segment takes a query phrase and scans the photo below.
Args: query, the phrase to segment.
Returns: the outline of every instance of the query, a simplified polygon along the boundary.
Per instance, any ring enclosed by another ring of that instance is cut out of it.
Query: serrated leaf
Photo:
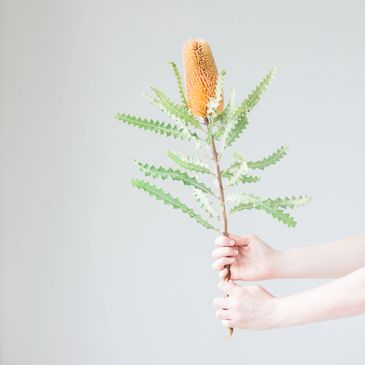
[[[260,177],[258,176],[249,175],[245,175],[241,177],[240,182],[245,183],[252,183],[260,181]]]
[[[223,87],[224,77],[226,74],[225,70],[221,70],[218,75],[216,83],[215,93],[215,97],[211,98],[210,99],[207,105],[207,114],[211,116],[212,117],[217,114],[217,110],[223,97]]]
[[[255,202],[255,197],[253,194],[249,193],[232,193],[226,197],[225,201],[228,202],[239,204],[248,204],[253,202],[254,200]],[[232,207],[231,211],[233,209]]]
[[[130,181],[133,186],[146,192],[151,196],[158,200],[161,200],[164,204],[169,205],[176,209],[178,209],[188,215],[200,224],[204,226],[205,228],[210,229],[219,230],[213,226],[192,209],[187,207],[184,203],[179,200],[179,199],[172,196],[156,186],[151,184],[146,181],[137,179],[134,179]]]
[[[182,78],[178,69],[177,65],[173,62],[169,62],[172,67],[177,83],[179,93],[182,104],[184,108],[184,109],[188,110],[188,104],[186,99],[183,85]]]
[[[213,121],[214,123],[218,125],[216,130],[214,134],[215,139],[218,140],[222,137],[225,131],[227,123],[232,120],[232,118],[236,109],[234,102],[235,98],[235,89],[233,85],[232,87],[229,99],[225,107],[222,112],[216,115]],[[233,129],[233,124],[232,127]]]
[[[170,114],[170,113],[160,101],[160,100],[155,97],[145,94],[142,95],[159,109],[173,120],[175,121],[182,131],[185,136],[185,139],[199,141],[199,139],[198,135],[194,132],[190,130],[186,123]]]
[[[252,194],[242,194],[242,198],[241,202],[230,210],[230,213],[234,213],[240,211],[244,209],[256,209],[264,211],[271,216],[281,222],[285,224],[289,227],[295,227],[297,223],[293,217],[289,214],[285,212],[277,206],[273,205],[269,199],[264,200],[260,197],[256,196]]]
[[[183,156],[181,154],[180,156],[170,151],[169,150],[167,154],[170,159],[183,168],[190,171],[207,174],[212,174],[208,166],[196,158]]]
[[[241,177],[239,181],[243,183],[254,183],[260,181],[260,177],[259,176],[249,175],[245,175]],[[232,172],[226,171],[228,170],[223,170],[221,173],[222,177],[230,179],[232,176],[233,175]]]
[[[173,102],[161,91],[153,87],[150,87],[155,94],[158,100],[161,107],[160,109],[163,111],[176,121],[180,121],[184,123],[188,126],[193,126],[196,128],[201,129],[201,126],[198,120],[193,116],[191,112],[179,106]]]
[[[189,136],[186,135],[182,129],[163,122],[138,117],[122,113],[117,113],[115,116],[116,119],[138,128],[151,131],[161,135],[164,135],[170,137],[182,139],[189,139]]]
[[[291,209],[303,206],[311,202],[312,198],[308,196],[304,196],[295,197],[295,196],[290,197],[271,199],[267,199],[269,200],[271,205],[281,208],[291,208]]]
[[[164,180],[171,178],[172,180],[179,181],[183,182],[184,185],[191,186],[202,191],[206,193],[213,194],[212,190],[203,183],[198,181],[195,177],[189,176],[187,173],[169,168],[157,167],[150,165],[146,163],[143,163],[136,161],[138,167],[146,176],[150,176],[153,178],[160,178]]]
[[[214,208],[212,203],[207,195],[200,190],[196,189],[194,189],[194,195],[198,203],[200,203],[200,205],[211,218],[214,218],[218,220],[220,219],[218,214]]]
[[[269,85],[276,74],[277,73],[277,69],[273,66],[261,81],[256,87],[249,95],[244,101],[243,103],[247,110],[247,112],[250,112],[255,105],[260,101],[262,95]]]
[[[248,126],[247,111],[244,109],[239,112],[236,110],[231,120],[227,122],[227,125],[225,130],[223,134],[222,141],[221,154],[224,150],[224,149],[232,145],[234,141],[238,139],[243,130]]]
[[[233,171],[232,175],[229,179],[228,182],[228,186],[232,186],[236,185],[239,181],[241,181],[244,176],[247,175],[248,169],[247,162],[243,159],[238,161],[238,165],[236,169]]]
[[[248,167],[252,169],[260,169],[262,170],[267,167],[276,163],[282,159],[286,154],[287,152],[288,146],[281,146],[273,153],[267,157],[264,158],[260,160],[254,161],[249,161],[248,163]]]

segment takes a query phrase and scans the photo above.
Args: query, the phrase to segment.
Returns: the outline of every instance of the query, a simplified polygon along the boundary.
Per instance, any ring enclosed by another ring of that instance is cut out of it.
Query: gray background
[[[130,187],[129,180],[138,175],[132,159],[167,165],[166,149],[188,149],[174,141],[117,123],[112,116],[118,111],[158,118],[164,118],[140,94],[154,84],[177,98],[174,78],[167,62],[174,59],[181,69],[181,46],[188,37],[205,37],[211,44],[218,66],[227,69],[226,92],[234,80],[239,100],[243,99],[272,65],[278,66],[279,74],[259,105],[251,114],[251,126],[236,148],[251,158],[259,158],[285,143],[291,145],[287,158],[264,173],[262,182],[246,189],[263,195],[310,194],[315,199],[311,205],[294,212],[300,223],[293,231],[260,213],[242,213],[231,220],[231,232],[257,234],[278,249],[325,242],[364,231],[364,125],[365,37],[364,6],[361,1],[164,1],[0,0],[0,353],[1,365],[188,364],[210,363],[341,364],[364,364],[364,317],[264,332],[237,331],[231,341],[225,340],[225,330],[215,316],[212,300],[218,294],[216,274],[211,270],[211,253],[215,234],[205,230],[178,212],[162,205]],[[282,296],[319,285],[321,281],[288,281],[263,283],[274,295]],[[190,204],[194,201],[184,187],[168,184]]]

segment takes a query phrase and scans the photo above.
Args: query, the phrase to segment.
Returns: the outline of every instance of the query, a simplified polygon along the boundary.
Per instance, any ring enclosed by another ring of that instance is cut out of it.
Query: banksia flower
[[[207,105],[210,99],[215,96],[218,74],[216,65],[209,45],[207,41],[200,39],[186,41],[183,47],[183,55],[186,89],[189,109],[193,112],[194,115],[204,117],[207,115]],[[223,108],[223,94],[218,109],[219,113]]]

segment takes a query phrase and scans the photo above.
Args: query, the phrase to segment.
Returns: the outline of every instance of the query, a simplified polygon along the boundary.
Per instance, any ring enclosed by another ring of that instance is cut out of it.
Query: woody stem
[[[226,207],[225,202],[224,190],[219,159],[215,142],[214,135],[213,133],[210,133],[210,145],[213,159],[215,166],[215,176],[218,183],[221,212],[221,217],[223,225],[223,230],[222,234],[228,238],[228,224]],[[208,117],[204,117],[204,122],[209,131],[209,121]],[[226,277],[226,281],[230,280],[230,267],[231,266],[227,265],[228,273]],[[233,328],[228,328],[228,336],[232,336],[233,332]]]

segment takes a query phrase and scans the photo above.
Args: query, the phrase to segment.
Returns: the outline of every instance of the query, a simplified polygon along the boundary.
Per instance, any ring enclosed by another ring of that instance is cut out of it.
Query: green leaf
[[[296,197],[295,196],[289,197],[272,199],[268,199],[271,205],[281,208],[291,208],[291,209],[303,206],[311,202],[312,198],[308,196],[304,195],[306,196],[302,196]]]
[[[225,132],[224,130],[223,137],[222,136],[223,141],[221,151],[221,154],[225,148],[231,146],[235,140],[237,140],[242,132],[246,128],[248,124],[247,115],[247,111],[244,109],[238,112],[237,109],[233,116],[232,120],[227,122],[227,126]]]
[[[186,170],[207,174],[212,174],[212,173],[207,165],[200,161],[199,159],[191,157],[187,157],[180,155],[180,156],[170,151],[168,151],[167,156],[173,161],[180,166]]]
[[[282,159],[286,154],[287,152],[288,146],[285,145],[280,147],[273,153],[269,156],[257,161],[249,161],[248,163],[248,167],[252,169],[260,169],[262,170],[267,167],[276,163]]]
[[[186,99],[183,85],[182,78],[176,64],[173,62],[169,62],[169,63],[172,67],[177,83],[178,87],[178,89],[181,101],[184,108],[184,109],[188,110],[188,104]]]
[[[249,175],[243,175],[240,179],[239,181],[243,183],[252,183],[260,181],[260,177],[259,176]],[[223,170],[221,173],[222,177],[227,178],[231,178],[233,174],[230,172],[226,170]]]
[[[209,198],[208,195],[197,189],[194,189],[194,195],[197,201],[207,214],[212,218],[214,218],[218,220],[220,219],[218,214],[214,208],[212,203]]]
[[[200,215],[190,208],[189,208],[177,198],[173,197],[168,193],[165,192],[161,189],[156,186],[151,184],[146,181],[137,179],[131,180],[132,187],[133,186],[146,192],[151,196],[158,200],[161,200],[164,204],[169,205],[176,209],[178,209],[188,215],[200,224],[204,226],[205,228],[210,229],[218,230],[200,216]]]
[[[259,176],[245,175],[240,179],[240,182],[245,183],[252,183],[260,181],[260,177]]]
[[[237,161],[237,167],[232,171],[232,175],[229,179],[228,182],[228,186],[232,186],[236,185],[239,181],[241,181],[243,177],[247,175],[248,169],[247,163],[243,157],[243,156],[238,153],[236,153],[235,158]]]
[[[182,129],[175,126],[172,126],[163,122],[145,119],[138,117],[122,113],[119,113],[114,117],[118,120],[124,122],[128,124],[142,129],[147,130],[154,132],[158,134],[181,139],[189,139],[190,137],[186,135]]]
[[[257,86],[249,95],[244,101],[243,103],[245,106],[247,110],[247,112],[250,112],[255,105],[259,102],[262,95],[269,85],[276,74],[277,73],[277,69],[273,66]]]
[[[216,83],[215,93],[215,97],[211,98],[210,99],[207,105],[207,114],[211,116],[212,117],[216,115],[217,114],[217,110],[223,97],[223,87],[224,77],[226,74],[225,70],[221,70],[218,75]]]
[[[136,161],[138,167],[146,176],[150,176],[153,178],[161,178],[165,181],[168,177],[176,181],[180,181],[184,183],[184,185],[192,186],[206,193],[213,194],[212,190],[203,183],[199,182],[195,177],[191,177],[186,173],[178,170],[174,170],[170,168],[156,167],[152,165],[146,164],[148,163],[143,163]]]
[[[193,126],[201,130],[201,126],[198,120],[187,110],[181,107],[174,103],[161,91],[153,87],[150,87],[155,94],[158,100],[158,102],[156,105],[160,107],[160,109],[176,121],[180,121],[184,123],[188,126]]]
[[[289,227],[295,227],[297,223],[292,216],[270,202],[269,198],[265,200],[260,197],[256,196],[252,194],[242,194],[234,197],[241,198],[240,203],[231,209],[229,213],[234,213],[246,209],[256,209],[264,211],[271,216],[281,222],[285,224]],[[227,201],[233,201],[234,198],[227,197]]]
[[[235,90],[234,85],[231,90],[230,96],[228,101],[222,112],[216,115],[213,120],[213,123],[217,124],[217,128],[214,134],[215,139],[218,140],[222,137],[226,128],[227,123],[232,120],[232,118],[236,109],[234,102],[235,98]]]

